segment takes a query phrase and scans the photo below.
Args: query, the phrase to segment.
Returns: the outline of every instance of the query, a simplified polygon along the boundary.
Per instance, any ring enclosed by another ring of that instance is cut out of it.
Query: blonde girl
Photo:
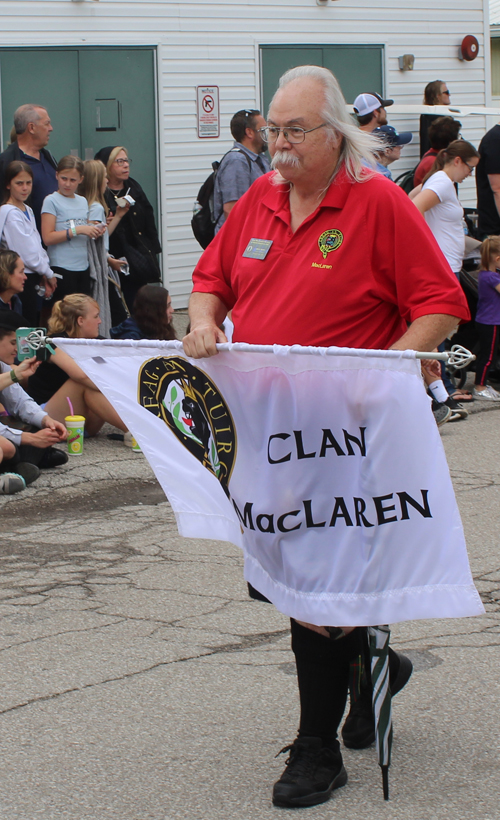
[[[86,420],[85,430],[91,436],[97,435],[105,421],[124,431],[128,430],[109,402],[75,362],[72,358],[55,346],[55,351],[28,381],[27,392],[39,405],[43,406],[51,417],[62,422],[68,413],[67,396],[71,400],[75,413],[84,416]],[[99,307],[93,299],[84,294],[71,294],[55,303],[48,327],[48,335],[57,337],[80,338],[97,338],[100,324]]]
[[[110,267],[115,271],[120,272],[124,263],[109,255],[109,237],[113,232],[130,207],[129,203],[124,207],[117,207],[116,212],[108,221],[109,209],[104,196],[108,183],[106,168],[100,160],[87,160],[84,164],[82,181],[78,188],[78,193],[86,199],[89,207],[88,218],[89,223],[106,227],[104,234],[104,242],[107,254],[107,260]]]

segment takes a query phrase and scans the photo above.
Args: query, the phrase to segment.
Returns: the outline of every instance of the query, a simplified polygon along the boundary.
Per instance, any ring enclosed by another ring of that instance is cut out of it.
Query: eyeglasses
[[[446,89],[442,91],[441,94],[448,95],[450,95],[450,91],[447,89]]]
[[[471,174],[475,171],[475,167],[477,166],[472,166],[468,164],[468,163],[464,161],[466,160],[462,160],[462,161],[468,168]]]
[[[280,133],[282,133],[285,140],[291,144],[298,144],[304,142],[306,134],[326,126],[328,124],[324,123],[311,129],[302,129],[304,128],[294,126],[281,128],[273,126],[267,126],[258,130],[264,140],[269,143],[276,143]]]
[[[126,159],[120,158],[115,160],[116,164],[120,165],[121,166],[126,164],[129,165],[132,163],[132,160],[128,158]]]

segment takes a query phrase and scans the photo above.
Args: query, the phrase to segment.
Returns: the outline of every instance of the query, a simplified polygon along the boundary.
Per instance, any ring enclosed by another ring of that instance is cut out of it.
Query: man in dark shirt
[[[16,142],[11,143],[4,152],[0,154],[0,190],[3,191],[5,170],[10,162],[17,160],[27,163],[32,169],[34,178],[30,204],[34,212],[38,230],[41,228],[40,221],[41,209],[45,196],[57,190],[56,171],[56,162],[51,154],[45,147],[48,143],[53,129],[47,110],[40,106],[33,104],[26,104],[19,107],[14,113],[14,125],[17,137]]]
[[[477,201],[478,207],[478,227],[482,236],[494,234],[500,234],[500,125],[497,124],[485,134],[479,146],[480,160],[476,170]]]

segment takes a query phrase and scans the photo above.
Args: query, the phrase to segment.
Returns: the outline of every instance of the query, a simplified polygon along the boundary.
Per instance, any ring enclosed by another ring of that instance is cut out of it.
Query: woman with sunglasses
[[[435,106],[439,105],[450,106],[450,91],[446,83],[440,80],[436,80],[427,84],[424,91],[424,95],[423,104],[429,106]],[[419,131],[420,135],[420,159],[431,148],[428,130],[431,124],[441,115],[437,114],[422,114],[420,117]]]
[[[108,186],[104,195],[111,217],[115,215],[118,205],[117,201],[129,193],[135,203],[123,217],[110,237],[109,248],[110,254],[117,259],[123,257],[127,259],[130,271],[129,275],[120,274],[122,291],[128,306],[131,310],[136,292],[147,283],[161,283],[161,272],[157,256],[162,250],[159,242],[153,209],[144,191],[138,182],[129,175],[132,161],[129,157],[126,148],[122,146],[107,146],[96,153],[95,160],[101,160],[106,167]]]

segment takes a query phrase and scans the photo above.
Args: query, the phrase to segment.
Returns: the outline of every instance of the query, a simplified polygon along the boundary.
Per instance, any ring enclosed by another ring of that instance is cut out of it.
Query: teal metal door
[[[78,62],[78,51],[71,50],[17,49],[19,50],[0,50],[0,72],[2,111],[2,151],[9,145],[14,112],[21,104],[34,103],[46,107],[51,117],[53,128],[48,148],[57,159],[73,151],[79,152],[81,143]]]
[[[81,155],[84,159],[93,157],[100,148],[111,145],[124,145],[132,161],[130,174],[144,189],[151,203],[156,207],[157,195],[156,129],[155,116],[154,53],[151,49],[89,49],[80,49],[79,57],[81,131]]]
[[[289,46],[267,45],[261,46],[262,108],[265,117],[270,102],[277,88],[280,76],[289,69],[301,65],[316,65],[326,67],[334,73],[341,87],[347,102],[352,103],[358,94],[369,90],[383,94],[383,47],[379,45],[323,45],[311,46],[299,45]]]
[[[131,175],[140,183],[153,206],[157,211],[156,98],[155,94],[154,49],[122,48],[27,48],[22,49],[0,49],[0,73],[3,149],[9,144],[14,112],[19,105],[29,102],[40,104],[48,109],[54,129],[47,146],[57,160],[70,152],[89,160],[101,148],[108,145],[125,145],[132,160]]]

